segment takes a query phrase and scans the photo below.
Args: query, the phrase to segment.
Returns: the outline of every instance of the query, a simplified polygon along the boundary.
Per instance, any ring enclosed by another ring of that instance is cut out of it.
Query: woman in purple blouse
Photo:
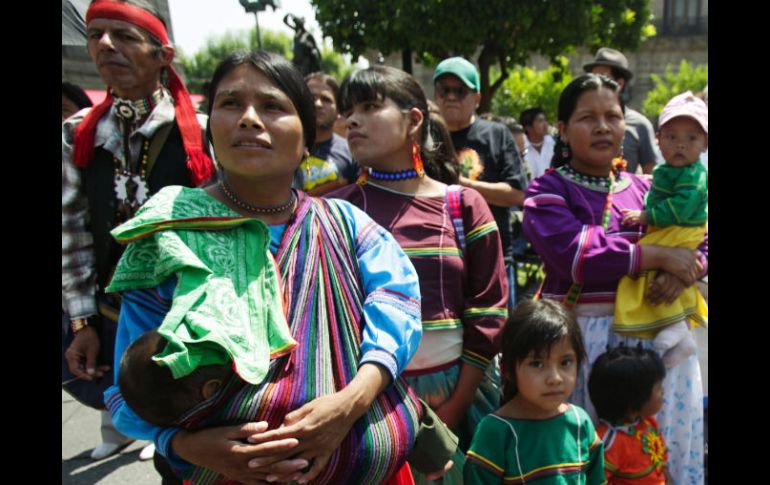
[[[581,371],[571,401],[587,410],[596,422],[596,414],[587,392],[588,375],[593,361],[610,346],[641,344],[644,348],[652,348],[652,341],[619,335],[611,332],[617,284],[623,275],[635,275],[648,270],[659,271],[648,293],[650,303],[663,304],[673,300],[685,288],[707,273],[707,237],[696,251],[658,246],[636,244],[646,230],[644,226],[621,226],[622,209],[642,209],[650,181],[620,170],[625,123],[618,84],[603,76],[588,73],[572,81],[561,95],[558,108],[560,138],[555,149],[554,165],[560,165],[533,181],[528,189],[524,206],[524,232],[544,262],[546,276],[540,297],[561,301],[575,310],[583,334],[588,358]],[[664,384],[665,403],[657,418],[670,448],[669,464],[675,483],[703,484],[703,446],[702,393],[699,364],[695,355],[668,371]]]

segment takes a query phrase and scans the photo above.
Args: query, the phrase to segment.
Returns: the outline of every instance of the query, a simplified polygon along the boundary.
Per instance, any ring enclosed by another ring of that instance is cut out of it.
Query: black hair
[[[608,66],[610,67],[610,71],[612,75],[613,80],[622,79],[624,80],[624,84],[628,84],[629,79],[624,71],[618,68],[613,66]]]
[[[118,381],[118,385],[125,401],[134,412],[147,422],[157,426],[168,426],[175,422],[197,404],[204,400],[201,391],[205,382],[217,378],[225,382],[233,375],[232,364],[199,366],[194,372],[178,379],[174,379],[169,368],[153,361],[152,357],[164,349],[167,342],[155,329],[142,335],[127,348],[121,358]]]
[[[620,88],[619,84],[607,76],[602,74],[587,73],[576,78],[567,85],[560,95],[558,103],[557,120],[566,124],[576,109],[578,100],[583,93],[590,90],[598,90],[603,87],[609,89],[618,95],[618,101],[622,111],[625,110],[624,103],[620,94]],[[567,164],[571,161],[571,153],[568,148],[564,151],[565,145],[560,136],[557,138],[551,163],[551,168],[557,168]],[[564,155],[565,151],[567,154],[566,158]]]
[[[576,355],[576,366],[578,370],[586,357],[582,334],[575,318],[571,311],[558,302],[550,300],[526,300],[518,305],[508,318],[503,331],[502,338],[503,400],[507,402],[513,398],[517,392],[515,378],[517,365],[522,362],[533,352],[537,355],[547,353],[551,346],[558,341],[565,338],[569,341]]]
[[[93,106],[93,103],[82,88],[72,83],[62,81],[62,95],[66,96],[70,100],[80,109]]]
[[[207,139],[213,144],[210,127],[210,120],[218,85],[226,75],[241,65],[247,65],[259,71],[269,79],[283,92],[289,97],[297,112],[302,124],[305,146],[309,149],[315,143],[315,108],[312,96],[301,74],[293,64],[278,54],[259,50],[257,51],[239,51],[232,54],[219,63],[212,77],[207,94],[208,105],[207,112],[209,118],[206,131]]]
[[[434,150],[434,158],[435,162],[425,165],[426,173],[432,178],[448,185],[459,183],[459,176],[461,173],[461,168],[454,145],[452,141],[450,132],[445,120],[439,113],[434,112],[430,112],[429,116],[430,120],[429,128]]]
[[[611,349],[599,356],[593,364],[588,383],[589,395],[599,417],[612,423],[622,423],[629,414],[641,410],[645,403],[650,399],[654,385],[665,378],[666,370],[661,359],[654,350],[622,346]]]
[[[541,114],[546,115],[543,109],[539,107],[533,107],[535,108],[530,108],[523,111],[522,112],[519,117],[521,124],[524,128],[532,126],[536,118]]]
[[[308,83],[315,80],[322,82],[324,84],[332,91],[335,103],[335,104],[339,105],[339,100],[340,88],[335,78],[321,71],[316,71],[305,76],[304,81]]]
[[[388,66],[377,65],[351,73],[344,80],[340,89],[340,96],[339,113],[349,113],[355,104],[369,101],[390,99],[403,110],[409,110],[413,108],[420,110],[423,116],[423,123],[420,130],[419,143],[421,147],[421,156],[426,173],[432,178],[442,177],[443,169],[438,166],[447,162],[436,149],[432,134],[434,130],[430,126],[430,119],[427,99],[418,82],[409,74],[404,71]]]

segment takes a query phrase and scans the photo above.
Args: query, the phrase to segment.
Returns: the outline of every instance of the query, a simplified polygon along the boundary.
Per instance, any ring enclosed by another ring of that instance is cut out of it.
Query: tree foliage
[[[392,52],[408,50],[428,65],[451,55],[474,56],[481,75],[482,95],[480,111],[488,111],[492,96],[515,66],[525,64],[530,54],[537,52],[551,59],[585,45],[594,50],[602,46],[631,50],[637,48],[643,39],[655,32],[650,24],[650,0],[486,0],[482,1],[460,0],[391,0],[387,2],[373,2],[369,0],[310,0],[316,11],[316,18],[324,34],[332,38],[337,49],[356,57],[371,49],[377,49],[386,55]],[[490,78],[491,65],[498,65],[500,76],[494,80]]]
[[[201,50],[189,56],[179,51],[178,56],[187,76],[186,86],[190,92],[201,93],[203,83],[210,80],[218,63],[232,53],[241,50],[250,50],[257,49],[256,29],[251,30],[242,30],[226,33],[220,36],[209,37]],[[262,49],[279,54],[290,60],[293,58],[293,39],[291,35],[282,32],[260,29]],[[346,61],[342,55],[329,48],[323,47],[321,64],[324,71],[340,80],[353,69]]]
[[[642,111],[651,120],[657,119],[666,103],[674,96],[689,90],[696,94],[702,91],[708,83],[708,64],[702,64],[693,66],[685,60],[682,60],[676,73],[674,73],[672,64],[668,64],[665,68],[665,73],[663,78],[653,73],[651,77],[655,87],[649,92],[643,104]]]
[[[492,113],[499,115],[512,116],[518,120],[522,111],[529,108],[538,107],[543,108],[550,123],[555,123],[557,118],[557,107],[560,94],[573,78],[568,66],[567,57],[559,56],[553,65],[546,70],[536,71],[528,67],[516,66],[495,94],[492,101]]]

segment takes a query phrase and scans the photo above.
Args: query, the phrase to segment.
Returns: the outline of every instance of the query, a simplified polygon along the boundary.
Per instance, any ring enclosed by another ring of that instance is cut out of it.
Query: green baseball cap
[[[479,74],[475,66],[467,60],[461,57],[451,57],[440,62],[434,71],[433,82],[435,83],[438,78],[446,74],[453,74],[463,81],[467,86],[476,92],[480,92],[480,85]]]

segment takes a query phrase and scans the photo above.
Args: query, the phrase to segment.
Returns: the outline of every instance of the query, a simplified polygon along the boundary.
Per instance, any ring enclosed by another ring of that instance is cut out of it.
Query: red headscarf
[[[188,92],[176,71],[169,64],[168,69],[168,88],[174,101],[176,121],[178,125],[188,159],[187,164],[193,184],[198,185],[210,178],[214,171],[213,163],[203,149],[201,130]],[[161,41],[164,45],[169,43],[167,32],[161,21],[148,11],[135,6],[110,0],[96,0],[89,6],[86,16],[86,23],[97,18],[119,20],[131,23],[143,29]],[[107,96],[101,104],[94,106],[75,130],[74,159],[76,166],[85,167],[89,165],[94,155],[94,138],[98,122],[109,109],[113,100],[108,86]]]

